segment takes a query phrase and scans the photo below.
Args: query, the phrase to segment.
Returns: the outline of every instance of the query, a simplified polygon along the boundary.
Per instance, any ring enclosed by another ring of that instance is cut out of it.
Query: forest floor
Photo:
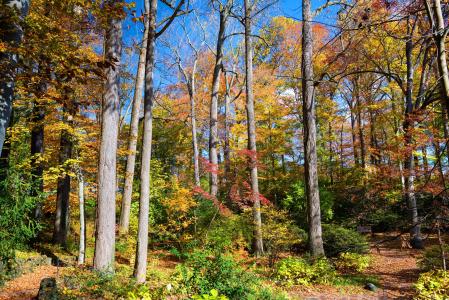
[[[363,289],[363,287],[345,286],[338,287],[324,286],[300,287],[289,290],[289,294],[293,299],[346,300],[360,300],[364,299],[368,300],[381,299],[412,299],[414,290],[412,285],[417,281],[419,274],[419,270],[417,266],[417,259],[421,252],[420,250],[406,249],[401,250],[399,240],[393,240],[382,244],[379,248],[379,252],[374,246],[371,251],[373,259],[372,265],[364,274],[378,279],[378,289],[375,293]],[[0,291],[0,300],[13,299],[11,300],[19,299],[23,300],[32,299],[37,295],[39,288],[40,282],[43,278],[50,277],[56,277],[61,270],[54,266],[41,266],[36,268],[33,272],[25,274],[8,282]],[[394,236],[394,232],[388,235],[376,235],[372,240],[372,245],[381,240],[384,240]],[[163,263],[159,260],[159,264]]]

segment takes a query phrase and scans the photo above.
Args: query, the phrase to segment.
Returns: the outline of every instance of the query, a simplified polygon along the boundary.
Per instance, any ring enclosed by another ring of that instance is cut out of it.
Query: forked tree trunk
[[[220,76],[222,71],[223,49],[225,37],[225,30],[229,12],[228,11],[226,6],[220,5],[219,30],[217,38],[216,57],[212,80],[212,88],[210,108],[210,122],[209,145],[209,158],[211,166],[210,183],[210,194],[214,197],[216,197],[218,192],[218,121],[218,102],[220,83]]]
[[[258,178],[257,159],[256,136],[255,111],[254,106],[253,81],[253,54],[251,20],[252,7],[248,0],[244,0],[245,18],[245,45],[246,97],[247,125],[249,158],[253,206],[254,238],[254,252],[257,257],[262,256],[264,252],[262,234],[262,227],[261,210],[259,193]]]
[[[119,76],[121,56],[122,30],[121,19],[110,17],[109,24],[106,34],[105,49],[105,56],[108,62],[108,66],[106,70],[106,79],[105,92],[102,105],[101,139],[100,144],[98,176],[98,189],[95,250],[94,263],[94,269],[103,272],[114,272],[115,247],[116,187],[116,161],[117,147],[120,105],[119,100]],[[107,2],[112,6],[119,1],[111,1]]]
[[[139,61],[135,85],[135,90],[133,98],[132,110],[128,146],[128,151],[126,168],[124,190],[120,218],[120,234],[127,234],[129,230],[130,211],[132,198],[134,174],[135,174],[135,166],[138,132],[139,117],[142,98],[143,87],[145,76],[145,68],[147,47],[148,27],[148,15],[145,15],[145,28],[140,49]],[[144,13],[148,14],[147,8]]]
[[[153,75],[155,55],[156,23],[157,8],[158,0],[145,0],[145,4],[148,8],[149,14],[148,18],[149,26],[147,45],[145,72],[144,105],[143,136],[141,164],[141,172],[140,176],[141,182],[139,209],[138,236],[137,238],[136,257],[134,271],[134,275],[138,283],[143,283],[146,279],[147,258],[148,246],[149,207],[150,195],[150,173],[151,159],[152,137],[152,121],[154,89],[153,82]]]
[[[312,59],[313,55],[312,17],[310,0],[303,0],[302,7],[303,26],[302,31],[302,86],[303,108],[304,132],[304,149],[305,157],[304,161],[305,173],[305,184],[308,212],[308,217],[309,229],[308,231],[310,251],[315,257],[324,255],[322,235],[321,220],[320,203],[317,168],[316,135],[316,130],[314,94],[313,71]]]

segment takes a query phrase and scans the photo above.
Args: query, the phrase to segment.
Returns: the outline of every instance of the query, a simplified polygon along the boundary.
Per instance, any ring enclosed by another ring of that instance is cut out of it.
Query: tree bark
[[[310,252],[315,257],[324,255],[322,235],[321,220],[320,203],[317,168],[316,135],[316,130],[314,94],[313,69],[312,61],[313,53],[312,19],[311,6],[311,0],[303,0],[302,7],[303,26],[302,29],[302,86],[303,110],[304,130],[304,149],[305,157],[304,161],[305,173],[305,186],[308,210],[308,217],[309,227],[308,231]]]
[[[220,5],[219,18],[219,30],[217,38],[216,53],[216,57],[212,80],[212,87],[210,109],[210,122],[209,145],[209,158],[211,166],[210,183],[210,192],[211,196],[216,197],[218,192],[218,119],[218,102],[220,83],[220,76],[222,71],[223,51],[225,36],[225,30],[228,17],[229,14],[227,6]]]
[[[197,59],[195,59],[189,83],[189,96],[190,100],[191,118],[192,143],[193,150],[194,172],[194,178],[195,186],[199,187],[201,186],[200,181],[199,158],[199,153],[197,136],[196,115],[196,109],[195,98],[196,94],[195,83],[196,73]]]
[[[86,230],[85,223],[84,197],[84,177],[80,168],[77,173],[78,183],[78,187],[79,209],[79,220],[80,224],[79,233],[79,244],[78,265],[84,265],[85,261]]]
[[[427,12],[432,28],[432,32],[435,43],[437,47],[437,63],[440,75],[442,79],[441,90],[444,97],[443,103],[446,110],[449,115],[449,75],[447,63],[446,53],[445,46],[446,38],[448,31],[445,26],[445,22],[442,11],[441,0],[431,0],[433,4],[431,8],[428,2],[429,0],[425,0],[425,4]]]
[[[148,15],[145,15],[145,28],[140,49],[139,60],[134,92],[130,126],[127,161],[126,168],[124,190],[120,218],[120,234],[127,234],[129,230],[130,213],[132,197],[134,175],[135,171],[136,151],[137,147],[138,131],[140,108],[142,100],[143,87],[145,78],[145,68],[147,47],[148,29]],[[145,13],[148,14],[148,8],[145,8]]]
[[[39,159],[44,153],[44,125],[43,123],[45,115],[45,111],[43,107],[36,100],[33,109],[33,119],[34,125],[31,132],[31,151],[32,161],[33,195],[39,197],[39,195],[43,193],[43,166]],[[37,220],[42,218],[42,203],[40,199],[39,199],[34,210],[34,216]]]
[[[56,212],[55,217],[53,238],[54,242],[64,247],[66,247],[67,238],[69,229],[70,202],[71,179],[69,174],[66,173],[58,178],[57,187],[57,193]],[[60,142],[59,165],[63,166],[67,160],[71,159],[73,145],[70,134],[65,129],[61,133]]]
[[[6,137],[6,132],[9,125],[12,109],[12,105],[14,94],[16,71],[18,60],[18,54],[13,52],[0,52],[0,135],[0,154],[1,154]],[[18,47],[22,40],[22,27],[13,19],[17,14],[22,19],[28,14],[29,0],[4,0],[0,5],[0,28],[2,28],[0,35],[0,41],[8,44],[14,47]]]
[[[114,272],[115,244],[115,233],[116,213],[115,209],[116,203],[116,160],[118,136],[119,114],[120,107],[119,98],[119,75],[121,59],[122,27],[120,19],[111,16],[109,20],[109,25],[106,33],[105,50],[105,56],[109,64],[106,70],[106,79],[105,92],[102,105],[101,139],[100,146],[98,174],[98,189],[95,250],[94,263],[94,269],[103,272]],[[110,1],[109,4],[113,6],[119,1]]]
[[[264,252],[262,234],[262,227],[261,210],[259,194],[258,178],[256,138],[256,127],[254,101],[253,86],[253,56],[252,33],[252,16],[251,18],[252,8],[248,0],[244,0],[245,18],[245,49],[246,93],[247,128],[248,136],[249,163],[250,171],[253,206],[254,238],[254,252],[257,257],[262,256]]]
[[[406,54],[407,76],[405,102],[405,119],[403,124],[403,128],[405,133],[404,140],[404,145],[406,149],[406,155],[404,163],[404,176],[405,198],[408,208],[411,220],[413,226],[410,232],[411,245],[415,248],[422,248],[422,243],[418,213],[414,184],[415,176],[413,152],[413,140],[412,133],[414,125],[413,114],[413,102],[412,98],[413,94],[413,77],[414,69],[412,61],[413,42],[412,37],[413,29],[408,28],[409,34],[406,44]]]
[[[150,193],[150,174],[151,158],[152,136],[152,122],[154,89],[153,82],[153,78],[155,54],[156,24],[157,6],[159,0],[145,0],[145,3],[149,9],[149,27],[147,43],[147,47],[145,71],[144,107],[142,155],[141,160],[141,175],[140,173],[141,185],[139,207],[139,213],[138,232],[135,264],[134,271],[134,275],[138,283],[143,283],[146,279],[147,258],[148,244],[149,209]]]

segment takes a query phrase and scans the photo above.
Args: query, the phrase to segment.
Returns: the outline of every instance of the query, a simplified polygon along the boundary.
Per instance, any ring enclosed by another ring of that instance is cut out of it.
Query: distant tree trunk
[[[359,89],[358,78],[357,78],[354,84],[355,99],[356,103],[357,123],[359,137],[360,145],[360,160],[362,169],[366,169],[366,150],[364,132],[363,124],[362,119],[363,114],[362,113],[362,107],[360,93]]]
[[[132,197],[134,175],[135,171],[136,151],[137,147],[138,131],[140,108],[142,100],[142,95],[145,76],[145,68],[147,47],[148,29],[148,16],[145,16],[145,28],[140,51],[139,60],[134,92],[129,136],[127,160],[125,178],[124,191],[121,209],[120,220],[120,234],[127,234],[129,230],[130,213]],[[144,11],[148,14],[147,10]]]
[[[145,71],[144,107],[142,155],[141,160],[141,175],[140,173],[141,184],[139,208],[139,215],[138,232],[136,252],[136,257],[134,271],[134,275],[138,283],[143,283],[146,279],[147,258],[148,246],[148,233],[150,190],[150,173],[151,159],[152,137],[153,100],[154,94],[153,78],[155,54],[156,22],[157,8],[158,0],[145,0],[145,4],[149,9],[149,29],[147,43],[147,47]]]
[[[83,265],[85,262],[85,248],[86,242],[85,244],[86,236],[85,218],[84,201],[84,177],[80,168],[77,173],[78,185],[79,210],[79,220],[80,224],[79,233],[79,244],[78,265]]]
[[[0,65],[2,66],[0,69],[0,155],[5,141],[7,128],[8,128],[12,111],[12,105],[14,94],[16,69],[18,61],[18,54],[11,52],[0,52]],[[0,32],[0,42],[4,42],[14,47],[18,47],[22,40],[22,28],[15,20],[15,16],[17,15],[22,19],[28,14],[29,0],[4,0],[0,5],[0,28],[2,29]]]
[[[224,173],[225,171],[224,177],[227,185],[229,185],[230,178],[231,172],[231,164],[230,151],[231,153],[230,144],[231,117],[230,114],[231,105],[230,84],[226,78],[226,82],[225,105],[225,118],[224,122],[225,127],[224,138]],[[229,192],[228,187],[227,188],[227,192]]]
[[[69,174],[66,173],[59,177],[57,184],[56,209],[53,238],[54,242],[64,247],[66,247],[67,238],[69,229],[70,202],[71,179]],[[60,140],[59,165],[64,165],[67,160],[71,159],[73,143],[70,135],[67,130],[62,130]]]
[[[178,55],[178,67],[185,81],[189,96],[190,104],[191,125],[192,139],[193,156],[194,170],[194,182],[196,187],[201,187],[200,181],[199,158],[199,153],[197,136],[196,115],[196,105],[195,101],[196,93],[196,89],[195,85],[197,64],[198,60],[198,52],[194,48],[195,55],[191,73],[190,76],[184,68],[181,62],[181,59]]]
[[[106,79],[105,92],[102,107],[101,135],[98,172],[98,189],[95,250],[94,263],[94,269],[103,272],[114,272],[115,247],[116,199],[116,161],[120,104],[119,99],[119,76],[121,56],[122,30],[121,20],[112,16],[109,20],[109,25],[106,32],[105,49],[105,56],[108,63],[106,70]],[[119,2],[114,0],[107,2],[112,6]]]
[[[251,19],[252,8],[248,0],[244,0],[245,18],[245,49],[246,93],[247,128],[248,132],[248,145],[250,169],[253,206],[254,230],[254,252],[257,257],[262,256],[264,252],[262,234],[262,224],[258,180],[258,172],[257,165],[258,161],[257,157],[256,138],[256,131],[253,86],[253,55]]]
[[[216,197],[218,192],[218,121],[218,101],[220,85],[220,77],[222,69],[223,53],[223,49],[225,37],[225,29],[229,13],[227,7],[227,6],[220,5],[219,30],[217,38],[216,57],[212,80],[212,87],[210,109],[210,122],[209,145],[209,158],[211,166],[210,183],[210,194],[214,197]]]
[[[194,178],[195,186],[199,187],[201,186],[200,181],[199,158],[199,153],[197,136],[196,113],[196,108],[195,99],[196,93],[195,84],[197,60],[195,60],[190,78],[189,89],[190,106],[191,112],[191,120],[192,142],[193,151],[194,171]]]
[[[357,145],[356,128],[356,119],[353,110],[353,105],[351,105],[350,110],[351,129],[352,138],[352,142],[354,161],[355,165],[358,166],[359,164],[359,159]]]
[[[404,141],[405,141],[404,145],[406,149],[406,155],[404,163],[405,195],[405,199],[407,203],[411,220],[413,226],[410,232],[411,245],[415,248],[422,248],[422,243],[418,213],[414,184],[415,176],[413,153],[413,140],[412,133],[414,125],[413,114],[413,102],[412,98],[413,90],[413,77],[414,69],[412,61],[413,42],[412,37],[413,28],[412,30],[408,24],[408,29],[409,35],[407,39],[406,46],[407,81],[406,85],[405,106],[405,119],[403,124],[403,128],[405,133]]]
[[[32,166],[33,190],[32,192],[34,196],[39,196],[43,191],[43,166],[39,159],[44,153],[44,125],[43,123],[45,115],[45,111],[43,107],[35,100],[32,116],[34,125],[31,132],[31,146]],[[37,220],[42,218],[42,203],[39,199],[34,210],[34,216]]]
[[[305,172],[305,185],[308,210],[309,231],[308,231],[310,251],[314,257],[324,255],[322,235],[320,205],[317,166],[315,109],[314,96],[313,67],[312,63],[313,53],[312,19],[311,6],[311,0],[303,0],[302,7],[303,26],[302,29],[302,86],[303,110],[304,130],[304,146],[305,158],[304,162]]]

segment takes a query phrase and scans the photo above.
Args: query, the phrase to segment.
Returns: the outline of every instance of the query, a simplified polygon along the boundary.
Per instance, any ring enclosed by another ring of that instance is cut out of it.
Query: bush
[[[279,254],[284,251],[290,251],[293,246],[303,244],[307,239],[307,235],[304,230],[300,229],[290,218],[286,210],[277,210],[272,207],[262,208],[262,216],[263,222],[262,226],[264,247],[267,255],[268,253],[269,263],[272,267],[279,257]]]
[[[339,256],[335,263],[336,268],[341,271],[358,272],[362,272],[367,268],[368,268],[371,262],[371,257],[367,255],[360,254],[356,253],[344,252],[339,254]]]
[[[424,252],[422,257],[418,260],[418,265],[422,270],[427,271],[438,269],[442,269],[443,267],[441,251],[441,249],[439,245],[435,245],[428,247]],[[444,245],[446,264],[449,265],[449,245]]]
[[[194,300],[228,300],[228,298],[226,296],[222,295],[220,295],[218,291],[214,289],[210,291],[210,294],[195,295],[191,298]]]
[[[249,249],[250,247],[253,234],[252,231],[252,220],[244,216],[232,215],[228,217],[222,216],[216,221],[212,225],[204,236],[204,246],[213,250],[223,252],[236,250],[240,250],[243,248]]]
[[[449,272],[440,270],[433,271],[421,274],[415,286],[417,293],[415,299],[423,299],[444,300],[449,299]]]
[[[362,254],[368,252],[369,248],[368,242],[364,236],[353,230],[345,228],[340,226],[334,225],[323,224],[323,240],[325,252],[328,257],[337,257],[341,253],[348,252]]]
[[[290,190],[285,198],[281,200],[281,204],[283,208],[292,213],[295,219],[302,228],[307,226],[306,219],[307,221],[307,203],[305,195],[305,187],[304,182],[298,181],[291,186]],[[320,205],[322,220],[325,222],[330,222],[333,218],[334,194],[331,192],[323,188],[320,188]]]
[[[333,281],[336,276],[336,272],[333,266],[324,257],[313,261],[301,258],[296,258],[290,257],[281,260],[276,264],[274,278],[282,284],[291,285],[308,285],[316,283],[321,284],[327,284]]]
[[[246,299],[249,295],[254,294],[255,286],[261,281],[251,272],[246,271],[239,267],[232,257],[221,253],[221,252],[214,253],[204,250],[197,250],[190,254],[189,257],[184,264],[178,266],[174,279],[176,282],[178,292],[190,294],[206,294],[214,288],[231,299]]]
[[[373,212],[368,214],[365,221],[369,224],[371,224],[372,228],[374,232],[383,232],[395,230],[403,221],[404,217],[399,214],[395,212],[391,211],[391,207],[389,207],[390,210],[383,209],[379,209]]]

